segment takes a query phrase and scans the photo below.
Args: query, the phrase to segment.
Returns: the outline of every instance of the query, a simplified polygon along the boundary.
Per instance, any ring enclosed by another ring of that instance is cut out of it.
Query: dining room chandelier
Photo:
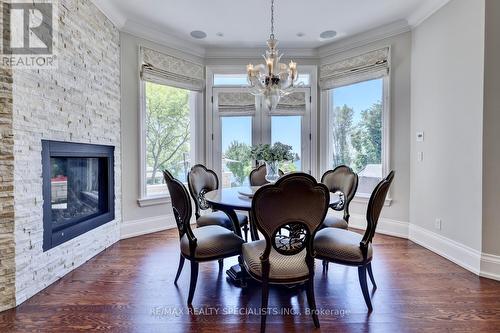
[[[247,65],[247,78],[250,85],[252,94],[258,96],[263,96],[267,108],[270,112],[275,109],[279,102],[280,98],[289,94],[299,86],[298,79],[297,63],[291,60],[288,65],[280,62],[282,55],[277,49],[278,41],[275,37],[274,32],[274,0],[271,0],[271,31],[269,39],[267,41],[268,48],[263,56],[266,64],[260,64],[256,66],[252,64]]]

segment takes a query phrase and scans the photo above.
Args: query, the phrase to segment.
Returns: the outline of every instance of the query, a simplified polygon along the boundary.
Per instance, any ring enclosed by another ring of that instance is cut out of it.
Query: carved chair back
[[[274,184],[262,187],[255,193],[252,203],[252,212],[255,224],[266,240],[266,248],[261,257],[263,264],[267,262],[272,248],[281,254],[290,256],[306,250],[306,260],[311,264],[309,269],[313,269],[313,241],[315,233],[320,227],[326,215],[329,202],[329,191],[325,185],[317,182],[312,176],[304,173],[293,173],[282,177]]]
[[[188,183],[189,191],[195,203],[195,212],[196,218],[200,218],[200,210],[205,210],[210,208],[204,197],[206,193],[215,190],[219,189],[219,182],[218,178],[216,174],[213,170],[207,169],[204,165],[198,164],[191,168],[188,174]]]
[[[327,171],[322,177],[321,182],[327,186],[330,192],[334,193],[339,192],[341,193],[340,202],[332,207],[335,210],[340,211],[344,210],[344,220],[348,222],[350,217],[349,206],[356,193],[358,186],[358,175],[350,168],[344,165],[341,165],[332,170]]]
[[[361,244],[361,248],[366,248],[370,242],[372,242],[376,229],[381,211],[385,203],[386,198],[390,187],[394,178],[395,172],[391,171],[388,176],[379,183],[375,188],[371,195],[368,205],[366,218],[367,220],[367,228],[363,237]]]
[[[179,237],[181,238],[185,235],[187,235],[191,247],[195,248],[196,239],[193,234],[190,226],[190,222],[192,214],[192,207],[188,192],[183,184],[179,180],[175,179],[169,171],[165,170],[163,172],[165,181],[167,185],[171,200],[174,215],[179,233]]]

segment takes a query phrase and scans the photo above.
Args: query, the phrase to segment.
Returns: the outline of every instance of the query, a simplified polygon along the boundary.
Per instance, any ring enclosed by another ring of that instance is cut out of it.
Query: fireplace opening
[[[44,251],[52,248],[114,219],[114,147],[109,146],[73,143],[42,140],[42,147],[43,189],[44,205],[44,240],[43,247]]]

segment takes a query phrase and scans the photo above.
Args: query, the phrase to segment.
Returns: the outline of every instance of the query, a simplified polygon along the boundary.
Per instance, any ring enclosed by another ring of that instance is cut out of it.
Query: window
[[[386,169],[386,161],[384,157],[386,140],[384,129],[385,110],[384,99],[384,90],[386,78],[370,80],[339,87],[329,90],[329,146],[330,167],[334,168],[339,165],[349,165],[359,176],[358,194],[362,196],[370,195],[377,183],[382,179]]]
[[[215,86],[248,86],[247,75],[245,74],[216,74],[214,75],[213,84]]]
[[[145,168],[144,173],[145,197],[165,196],[169,193],[164,181],[162,170],[169,170],[174,177],[182,181],[186,181],[188,172],[195,159],[195,148],[193,130],[194,122],[195,99],[197,93],[189,90],[150,82],[144,82],[145,110],[144,128],[145,134]]]
[[[218,74],[214,74],[213,81],[213,86],[248,86],[247,74],[220,74],[216,73]],[[298,79],[298,84],[302,84],[305,86],[310,86],[310,74],[307,73],[303,74],[299,74]]]
[[[302,171],[311,173],[311,98],[311,88],[307,87],[298,88],[295,92],[282,98],[276,109],[270,112],[265,108],[261,96],[255,97],[247,87],[217,87],[212,89],[213,94],[212,113],[212,128],[209,129],[209,133],[213,133],[213,139],[207,143],[212,144],[211,167],[218,174],[222,187],[236,187],[249,185],[248,177],[255,163],[250,156],[251,146],[259,144],[273,144],[278,142],[291,146],[297,158],[294,162],[282,162],[279,167],[283,172]]]
[[[294,162],[284,162],[280,164],[280,169],[285,172],[302,171],[302,155],[302,116],[271,116],[271,144],[278,142],[284,143],[291,146],[293,151],[297,158]]]
[[[252,116],[225,116],[221,118],[222,154],[222,187],[225,188],[245,185],[249,185],[248,176],[252,169],[252,161],[249,154],[252,144]]]

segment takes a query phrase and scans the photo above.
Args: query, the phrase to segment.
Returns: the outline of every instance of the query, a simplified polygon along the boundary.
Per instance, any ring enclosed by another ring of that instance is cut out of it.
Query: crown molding
[[[130,34],[168,47],[186,53],[199,57],[204,58],[206,52],[205,48],[168,33],[159,31],[153,28],[131,20],[126,20],[123,26],[120,30]]]
[[[116,8],[110,1],[106,0],[92,0],[92,2],[110,21],[120,30],[122,29],[127,19],[123,13]]]
[[[410,15],[407,20],[411,28],[415,28],[440,9],[447,4],[451,0],[427,0],[420,5],[415,12]]]
[[[260,55],[265,52],[265,47],[239,48],[221,48],[219,47],[215,48],[206,48],[205,59],[237,59],[260,58]],[[292,58],[309,59],[318,59],[318,48],[286,48],[280,50],[287,58],[294,57]]]
[[[318,54],[320,58],[322,58],[330,56],[375,42],[407,32],[411,31],[411,28],[406,20],[399,20],[389,24],[373,29],[339,40],[318,48]]]

